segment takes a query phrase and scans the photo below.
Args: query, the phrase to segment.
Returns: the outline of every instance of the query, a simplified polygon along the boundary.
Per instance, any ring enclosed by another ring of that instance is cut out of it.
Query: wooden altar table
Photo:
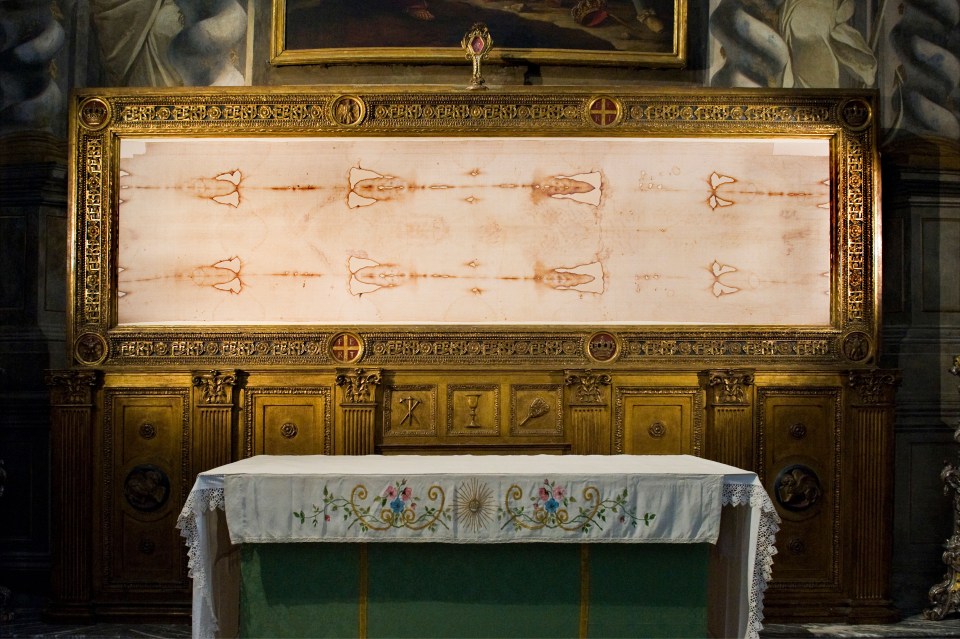
[[[200,473],[177,522],[187,542],[193,589],[193,635],[197,637],[271,633],[284,628],[288,603],[279,600],[292,595],[301,606],[311,598],[327,599],[317,618],[339,620],[324,632],[372,636],[438,634],[451,619],[467,624],[460,634],[525,633],[523,621],[544,606],[554,626],[536,625],[541,633],[592,636],[656,627],[675,636],[756,637],[761,628],[763,591],[769,578],[779,517],[755,473],[691,456],[258,456]],[[526,576],[539,573],[550,568],[551,597],[516,607],[523,597],[497,602],[495,592],[518,592]],[[400,609],[418,611],[418,627],[404,615],[404,625],[390,625]],[[403,588],[404,601],[393,601],[390,590]],[[642,574],[647,591],[627,578]],[[411,609],[417,597],[430,602]],[[675,627],[665,622],[684,619]]]

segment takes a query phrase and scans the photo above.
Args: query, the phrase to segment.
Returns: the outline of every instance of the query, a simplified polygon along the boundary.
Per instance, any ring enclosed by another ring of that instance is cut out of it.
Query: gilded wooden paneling
[[[614,434],[613,452],[629,454],[699,454],[702,443],[702,395],[697,389],[633,388],[616,388],[616,424]]]
[[[104,483],[102,533],[105,543],[101,568],[102,592],[119,594],[126,592],[174,591],[189,588],[184,561],[185,552],[181,537],[175,526],[182,505],[193,479],[189,467],[189,393],[186,389],[110,388],[104,394],[104,462],[102,479]]]
[[[775,590],[788,587],[815,588],[834,590],[840,588],[840,467],[839,462],[841,414],[840,390],[828,388],[762,388],[759,394],[761,417],[761,477],[782,518],[781,529],[777,536],[778,554],[773,570],[774,578],[770,588]]]
[[[287,455],[300,454],[331,454],[332,423],[330,408],[330,388],[303,389],[258,388],[247,392],[246,432],[250,438],[249,448],[253,454]]]

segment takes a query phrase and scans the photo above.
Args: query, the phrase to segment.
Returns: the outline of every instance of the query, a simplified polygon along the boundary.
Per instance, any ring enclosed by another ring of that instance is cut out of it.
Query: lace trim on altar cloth
[[[780,519],[770,498],[762,486],[746,484],[724,484],[722,494],[722,505],[747,506],[760,509],[757,549],[749,603],[749,620],[748,635],[749,639],[758,639],[763,619],[762,598],[772,574],[773,557],[777,552],[775,545],[776,534],[779,530]]]
[[[207,580],[206,567],[200,559],[201,542],[197,519],[206,511],[224,510],[224,488],[192,490],[178,518],[176,526],[181,532],[188,549],[188,574],[193,580],[193,592],[209,593]],[[219,627],[213,615],[194,610],[194,614],[200,616],[194,623],[195,635],[202,637],[215,637]],[[202,602],[208,609],[212,609],[212,601]]]
[[[194,579],[194,586],[201,589],[206,589],[206,576],[204,566],[198,563],[197,556],[199,549],[199,533],[197,525],[197,516],[208,510],[224,509],[224,488],[219,488],[192,491],[189,495],[175,526],[181,531],[181,536],[185,538],[188,549],[188,575]]]

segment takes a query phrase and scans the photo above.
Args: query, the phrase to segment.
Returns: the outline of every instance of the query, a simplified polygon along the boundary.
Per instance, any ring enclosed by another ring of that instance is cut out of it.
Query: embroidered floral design
[[[369,496],[367,488],[362,483],[354,487],[349,498],[339,497],[324,486],[322,507],[314,504],[312,513],[307,514],[302,510],[293,512],[293,516],[303,525],[309,519],[316,528],[321,521],[330,522],[332,513],[342,514],[342,520],[347,523],[347,531],[355,525],[363,532],[405,528],[413,530],[427,530],[434,532],[441,526],[449,528],[447,523],[451,518],[449,508],[445,508],[445,493],[441,487],[434,485],[427,489],[427,499],[434,504],[425,503],[404,480],[390,485],[380,494],[367,501]]]
[[[548,479],[529,493],[529,505],[516,504],[525,495],[519,485],[513,484],[506,493],[503,506],[498,508],[498,521],[502,521],[501,530],[512,524],[514,530],[526,529],[535,530],[544,528],[571,531],[580,531],[585,534],[594,528],[602,531],[608,515],[618,515],[618,522],[625,525],[628,521],[635,528],[641,520],[647,527],[655,517],[654,513],[639,515],[627,506],[628,491],[625,487],[615,498],[603,499],[598,488],[586,485],[581,494],[582,502],[578,502],[574,495],[569,495],[566,488]],[[577,512],[572,513],[574,506]]]
[[[485,484],[481,484],[479,480],[475,478],[462,484],[457,489],[455,503],[456,519],[473,532],[478,532],[486,526],[492,519],[493,501],[491,488]]]

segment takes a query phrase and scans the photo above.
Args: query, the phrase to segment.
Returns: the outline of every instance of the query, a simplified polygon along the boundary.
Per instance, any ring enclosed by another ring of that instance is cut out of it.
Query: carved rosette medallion
[[[193,385],[200,390],[200,403],[207,405],[220,405],[230,403],[230,393],[234,384],[236,383],[236,374],[224,374],[217,370],[195,375],[193,379]]]
[[[343,364],[350,364],[355,363],[362,358],[365,350],[365,345],[363,340],[358,334],[347,332],[342,332],[333,336],[330,340],[328,346],[329,353],[331,358],[336,361]]]
[[[847,129],[853,132],[858,132],[866,129],[872,124],[872,110],[870,104],[859,98],[848,100],[842,103],[839,108],[840,116],[840,120]]]
[[[751,371],[737,370],[718,370],[707,372],[705,376],[705,385],[712,390],[713,405],[731,405],[744,406],[750,404],[747,389],[754,381],[754,376]]]
[[[361,404],[373,402],[376,388],[381,382],[381,371],[366,371],[362,369],[357,369],[353,371],[338,373],[336,380],[337,385],[342,388],[346,404]]]
[[[794,424],[789,427],[788,431],[791,437],[797,440],[801,440],[805,438],[807,433],[807,428],[805,424],[799,422]]]
[[[136,510],[142,512],[155,512],[164,506],[168,500],[170,493],[170,483],[168,475],[160,467],[149,464],[141,464],[133,468],[127,475],[124,481],[124,496],[127,503]]]
[[[110,122],[111,116],[111,109],[109,104],[101,98],[93,97],[85,100],[78,106],[78,122],[84,128],[91,131],[97,131],[103,129]]]
[[[785,468],[779,473],[775,481],[774,490],[774,495],[778,504],[785,509],[794,512],[800,512],[805,511],[814,506],[819,500],[823,493],[819,479],[816,473],[810,467],[800,464],[796,464]]]
[[[623,114],[623,108],[622,103],[618,99],[608,96],[596,96],[589,99],[587,103],[585,113],[587,121],[592,124],[601,127],[609,127],[614,126],[622,120]]]
[[[287,422],[280,426],[279,432],[281,436],[287,439],[291,439],[295,438],[298,434],[298,428],[296,424],[291,422]]]
[[[565,385],[569,387],[574,387],[575,397],[575,402],[583,404],[601,404],[603,399],[603,387],[608,386],[612,383],[612,379],[609,374],[601,373],[595,373],[588,370],[581,372],[575,372],[567,371],[565,377]]]
[[[880,405],[892,401],[892,394],[895,388],[900,384],[901,378],[899,373],[886,371],[854,371],[849,374],[848,385],[856,391],[860,403],[867,405]]]
[[[96,365],[102,362],[106,358],[108,350],[106,339],[97,333],[88,332],[83,334],[76,339],[75,344],[75,355],[78,362],[87,365]]]
[[[140,437],[146,440],[150,440],[155,438],[157,434],[157,427],[150,423],[142,423],[138,430]]]
[[[666,426],[663,422],[659,421],[655,421],[650,425],[648,429],[648,433],[652,438],[657,439],[663,438],[666,434]]]
[[[363,122],[367,113],[367,106],[365,101],[359,97],[354,95],[342,95],[332,100],[329,115],[332,121],[337,124],[348,127],[353,127],[357,126]]]

